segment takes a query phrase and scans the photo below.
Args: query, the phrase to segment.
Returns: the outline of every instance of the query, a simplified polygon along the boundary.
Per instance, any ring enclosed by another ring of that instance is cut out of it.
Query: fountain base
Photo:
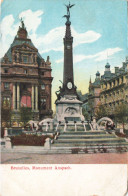
[[[83,121],[85,120],[83,115],[82,114],[82,102],[77,99],[77,96],[71,95],[64,95],[64,96],[59,99],[61,100],[57,100],[56,103],[56,112],[55,121],[57,122],[61,121],[62,122],[70,121],[72,122],[76,121],[78,122]]]

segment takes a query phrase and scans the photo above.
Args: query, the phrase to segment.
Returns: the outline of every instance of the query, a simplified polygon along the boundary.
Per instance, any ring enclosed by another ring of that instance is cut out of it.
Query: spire
[[[75,87],[74,82],[73,65],[73,46],[72,48],[73,42],[73,36],[72,38],[71,33],[70,24],[71,26],[70,17],[70,8],[75,5],[71,5],[69,2],[69,5],[65,5],[67,9],[67,14],[62,17],[65,17],[67,20],[65,24],[66,26],[66,30],[64,40],[63,38],[64,44],[64,63],[63,80],[63,87],[61,92],[61,96],[62,94],[65,95],[74,95],[76,96],[77,94],[76,89],[76,85]]]
[[[76,4],[72,4],[72,6],[69,1],[69,5],[65,5],[67,9],[67,15],[62,16],[65,17],[67,20],[65,24],[66,25],[66,29],[65,38],[72,38],[71,33],[70,24],[71,26],[70,17],[70,8],[71,8]]]
[[[91,85],[92,84],[91,77],[90,75],[90,79],[89,84]]]

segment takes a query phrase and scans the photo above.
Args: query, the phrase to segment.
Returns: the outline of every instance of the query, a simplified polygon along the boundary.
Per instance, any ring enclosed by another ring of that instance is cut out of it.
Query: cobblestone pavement
[[[103,153],[93,154],[52,154],[50,155],[26,153],[12,153],[2,152],[1,155],[1,163],[4,164],[128,164],[128,152],[124,153],[107,153],[101,154]]]

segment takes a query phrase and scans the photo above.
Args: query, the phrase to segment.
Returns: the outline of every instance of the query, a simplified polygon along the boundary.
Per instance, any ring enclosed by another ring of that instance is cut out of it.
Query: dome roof
[[[100,76],[100,72],[98,71],[97,70],[96,76]]]
[[[110,65],[107,61],[107,65],[106,63],[105,68],[110,68]]]

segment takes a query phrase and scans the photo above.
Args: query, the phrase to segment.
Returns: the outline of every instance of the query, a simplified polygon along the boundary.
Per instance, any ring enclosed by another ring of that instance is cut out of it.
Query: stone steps
[[[68,131],[66,132],[60,132],[60,134],[56,140],[55,139],[53,145],[52,143],[52,148],[70,148],[68,149],[77,148],[85,148],[83,147],[90,148],[99,148],[99,145],[105,145],[107,149],[108,148],[111,148],[109,147],[115,148],[118,146],[123,146],[121,145],[128,146],[128,144],[124,138],[120,138],[115,136],[113,133],[109,134],[107,132],[98,130],[100,131],[93,131],[81,132],[83,131],[77,132]]]
[[[93,138],[91,139],[95,138],[97,139],[98,138],[115,138],[115,136],[113,135],[108,135],[110,134],[106,135],[108,134],[104,135],[106,134],[102,135],[81,135],[83,136],[79,135],[61,135],[60,134],[59,139],[73,139],[77,138],[78,139],[90,139]]]
[[[93,142],[91,143],[96,142],[109,142],[110,140],[110,138],[101,138],[87,139],[81,139],[75,138],[77,139],[71,138],[69,139],[63,139],[55,140],[55,143],[59,143],[57,142],[61,143],[62,141],[62,143],[69,142],[67,143],[78,142],[83,142],[88,143]],[[126,141],[124,139],[116,138],[111,138],[111,142],[117,141],[120,142]]]
[[[117,142],[112,143],[112,142],[107,143],[103,143],[99,142],[101,143],[89,143],[91,144],[85,143],[54,143],[54,145],[52,145],[52,148],[56,147],[65,148],[63,147],[72,148],[77,147],[82,148],[80,147],[85,147],[88,148],[86,147],[94,148],[92,147],[98,148],[98,146],[106,146],[107,148],[112,147],[123,146],[127,146],[128,148],[128,143],[124,142],[117,143]]]
[[[104,134],[108,134],[104,131],[85,131],[87,132],[83,131],[76,131],[78,132],[71,131],[68,131],[64,132],[60,132],[60,135],[75,135],[73,136],[78,135],[95,135],[100,134],[98,135]]]

